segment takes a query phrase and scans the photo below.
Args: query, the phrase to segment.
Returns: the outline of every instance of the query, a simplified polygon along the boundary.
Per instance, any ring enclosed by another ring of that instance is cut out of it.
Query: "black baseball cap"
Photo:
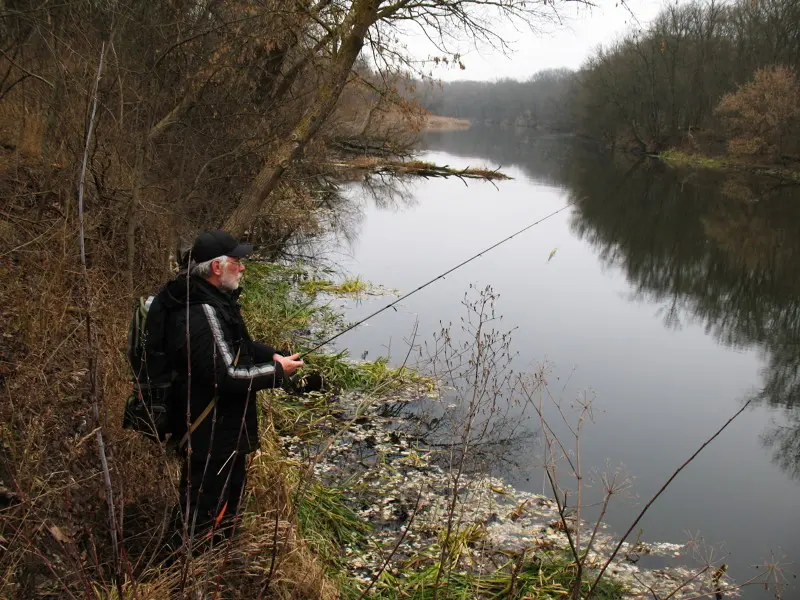
[[[248,255],[253,249],[252,245],[244,243],[240,243],[232,236],[228,233],[222,230],[214,230],[201,233],[195,241],[191,250],[191,259],[196,263],[208,261],[221,256],[227,256],[235,258],[241,258]]]

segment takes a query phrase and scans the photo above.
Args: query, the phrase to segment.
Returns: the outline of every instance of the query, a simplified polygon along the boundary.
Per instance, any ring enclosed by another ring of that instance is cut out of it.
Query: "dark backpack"
[[[132,376],[132,392],[127,401],[123,419],[123,427],[134,429],[155,440],[165,442],[169,434],[175,434],[172,430],[173,398],[173,385],[175,373],[167,356],[165,338],[168,312],[158,296],[140,297],[135,303],[129,328],[127,354]]]

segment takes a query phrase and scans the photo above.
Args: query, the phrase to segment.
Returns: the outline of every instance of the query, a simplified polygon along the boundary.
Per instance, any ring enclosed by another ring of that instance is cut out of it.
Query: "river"
[[[738,175],[672,170],[650,159],[603,156],[568,138],[494,129],[426,135],[423,159],[456,167],[499,166],[514,179],[495,183],[441,179],[396,182],[370,191],[356,184],[347,191],[358,208],[354,234],[332,254],[347,273],[405,293],[528,224],[568,204],[567,209],[431,285],[338,341],[354,357],[389,356],[394,364],[406,357],[406,339],[418,321],[417,343],[431,338],[444,321],[457,323],[464,313],[461,302],[470,285],[493,287],[504,327],[513,329],[514,365],[521,370],[534,370],[546,363],[551,387],[565,401],[587,393],[594,398],[594,422],[586,426],[582,441],[583,468],[621,465],[633,479],[633,496],[614,501],[605,521],[616,531],[624,531],[641,508],[675,470],[749,398],[753,404],[673,482],[640,523],[643,540],[683,543],[698,536],[714,549],[713,559],[725,561],[739,583],[761,573],[766,562],[779,562],[787,580],[783,598],[800,598],[797,562],[800,552],[800,188]],[[542,492],[542,472],[533,459],[501,471],[519,489]],[[369,298],[348,307],[348,318],[355,320],[386,303],[388,298]],[[751,587],[743,592],[745,598],[774,598],[774,591]]]

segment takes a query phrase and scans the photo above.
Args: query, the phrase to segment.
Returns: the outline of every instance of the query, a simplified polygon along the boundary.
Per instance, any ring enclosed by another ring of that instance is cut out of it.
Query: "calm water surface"
[[[461,302],[470,285],[493,286],[504,329],[514,327],[515,367],[532,370],[547,363],[552,387],[565,401],[585,392],[595,395],[595,423],[586,427],[582,459],[591,466],[622,465],[632,477],[635,496],[613,506],[606,520],[617,532],[623,529],[676,468],[750,397],[755,403],[673,483],[641,523],[644,540],[681,542],[700,534],[731,567],[732,576],[740,582],[760,572],[754,567],[774,558],[785,564],[789,587],[783,598],[800,598],[797,561],[800,553],[800,188],[710,173],[673,172],[656,163],[598,156],[565,138],[522,136],[510,131],[475,130],[428,136],[425,159],[453,166],[500,166],[515,179],[497,184],[451,180],[420,180],[368,193],[358,185],[349,191],[362,212],[356,235],[336,255],[348,273],[405,293],[485,247],[569,202],[570,208],[434,284],[341,339],[353,357],[390,355],[394,363],[403,360],[415,320],[419,320],[418,342],[431,338],[443,322],[457,322],[465,313]],[[519,488],[542,492],[542,475],[532,460],[502,473]],[[380,297],[349,308],[349,319],[365,316],[388,301]],[[745,598],[771,598],[773,593],[750,588]]]

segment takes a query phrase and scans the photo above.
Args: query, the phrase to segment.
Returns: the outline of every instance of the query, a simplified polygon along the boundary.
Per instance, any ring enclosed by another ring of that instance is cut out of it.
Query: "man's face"
[[[225,290],[230,291],[236,290],[239,286],[242,273],[245,269],[245,267],[238,258],[227,257],[228,259],[220,264],[221,273],[220,276],[220,287]]]

